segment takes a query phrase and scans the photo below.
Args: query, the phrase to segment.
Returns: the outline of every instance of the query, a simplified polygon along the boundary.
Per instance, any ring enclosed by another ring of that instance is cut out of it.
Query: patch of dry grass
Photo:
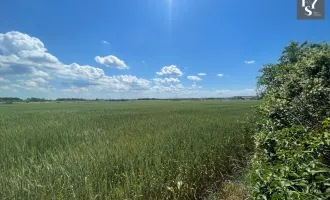
[[[220,200],[248,200],[252,199],[249,197],[249,191],[247,187],[242,183],[233,181],[226,181],[223,186],[222,190],[220,194],[221,194]]]

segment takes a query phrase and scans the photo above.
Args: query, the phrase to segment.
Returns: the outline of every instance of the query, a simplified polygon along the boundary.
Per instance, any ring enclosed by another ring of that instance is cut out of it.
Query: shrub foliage
[[[253,195],[255,199],[330,199],[330,172],[329,167],[330,123],[330,46],[326,43],[315,43],[305,42],[301,44],[297,42],[291,42],[283,51],[278,63],[265,65],[261,70],[262,75],[258,79],[258,90],[263,99],[260,107],[261,119],[258,124],[258,132],[256,136],[256,151],[253,160],[254,175],[253,173],[254,188]]]

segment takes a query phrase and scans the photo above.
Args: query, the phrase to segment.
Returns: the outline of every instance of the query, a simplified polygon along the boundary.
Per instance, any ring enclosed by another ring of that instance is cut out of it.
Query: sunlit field
[[[250,134],[246,129],[245,118],[254,114],[252,106],[257,105],[259,101],[140,101],[136,102],[50,103],[28,103],[0,104],[0,199],[135,199],[204,199],[212,189],[220,187],[222,181],[229,179],[244,162],[253,147],[253,141]]]

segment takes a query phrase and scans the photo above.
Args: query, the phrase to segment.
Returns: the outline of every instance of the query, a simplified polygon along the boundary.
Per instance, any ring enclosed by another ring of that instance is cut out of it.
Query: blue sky
[[[53,98],[64,97],[105,98],[176,97],[218,97],[238,95],[253,95],[259,68],[264,64],[277,61],[283,48],[291,40],[301,41],[308,40],[317,42],[330,40],[330,20],[296,20],[296,0],[261,1],[221,0],[119,0],[115,1],[101,0],[88,1],[66,0],[49,1],[39,0],[17,0],[13,1],[5,0],[0,7],[0,96],[37,97]],[[330,9],[326,3],[326,16]]]

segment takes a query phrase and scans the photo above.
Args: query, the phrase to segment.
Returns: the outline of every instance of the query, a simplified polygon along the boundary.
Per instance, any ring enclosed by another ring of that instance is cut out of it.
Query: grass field
[[[246,125],[244,121],[248,113],[253,114],[253,105],[257,105],[258,101],[144,101],[139,102],[77,103],[19,103],[10,105],[0,104],[0,199],[148,199],[201,199],[207,196],[209,191],[213,188],[218,188],[222,181],[226,179],[235,172],[235,167],[241,165],[247,157],[253,146],[250,134],[245,129]]]

